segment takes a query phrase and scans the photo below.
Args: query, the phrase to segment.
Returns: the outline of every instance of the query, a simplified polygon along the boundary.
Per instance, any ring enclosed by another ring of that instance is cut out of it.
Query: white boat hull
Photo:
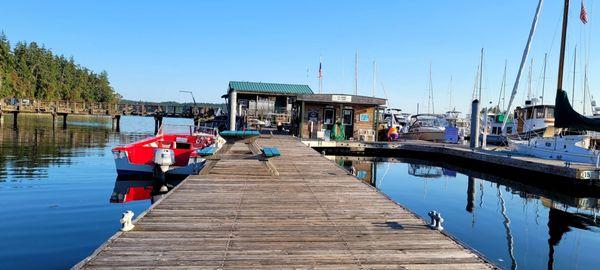
[[[517,153],[541,158],[565,161],[578,163],[597,164],[598,162],[600,152],[596,150],[586,148],[580,146],[582,141],[586,139],[585,136],[577,135],[572,136],[554,137],[538,137],[527,140],[518,140],[508,139],[510,148]]]
[[[153,175],[155,172],[154,166],[146,164],[132,164],[126,156],[115,158],[115,164],[118,175]],[[189,175],[198,174],[203,167],[205,163],[205,159],[201,158],[197,158],[196,160],[190,162],[185,166],[170,166],[165,173],[172,175]]]

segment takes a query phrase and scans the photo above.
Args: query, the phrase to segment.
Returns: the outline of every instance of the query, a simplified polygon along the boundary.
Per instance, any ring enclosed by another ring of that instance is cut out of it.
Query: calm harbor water
[[[600,262],[597,252],[600,245],[600,221],[597,217],[600,194],[597,189],[547,186],[543,187],[529,186],[512,179],[501,178],[459,168],[450,168],[424,161],[400,159],[378,159],[374,161],[356,157],[330,157],[365,181],[370,183],[399,203],[407,207],[425,220],[429,220],[427,213],[432,210],[440,211],[446,221],[443,225],[448,232],[463,243],[475,249],[504,269],[597,269]]]
[[[152,135],[154,124],[152,118],[136,117],[122,117],[121,133],[112,132],[107,118],[71,118],[67,129],[52,129],[48,118],[22,115],[19,130],[13,130],[11,118],[5,118],[4,127],[0,129],[0,242],[0,269],[62,269],[70,267],[88,255],[120,228],[118,221],[123,210],[133,210],[137,216],[151,205],[147,190],[152,189],[151,179],[117,179],[110,149],[115,145],[128,143]],[[600,261],[595,254],[600,243],[600,231],[596,217],[600,197],[597,190],[556,187],[538,187],[525,185],[517,181],[444,165],[415,160],[380,159],[373,161],[367,158],[331,157],[341,165],[354,171],[358,177],[374,185],[395,200],[424,218],[430,210],[441,211],[447,222],[443,225],[449,233],[506,269],[595,269]],[[191,119],[166,119],[164,123],[191,124]]]
[[[121,122],[121,133],[111,131],[110,119],[94,117],[69,117],[68,129],[52,129],[50,117],[44,116],[20,115],[18,131],[12,129],[12,119],[5,116],[4,127],[0,128],[0,214],[1,218],[0,227],[0,269],[62,269],[69,268],[88,255],[120,228],[119,220],[122,211],[131,210],[138,214],[150,206],[150,199],[124,202],[122,194],[131,184],[146,189],[151,185],[150,179],[126,179],[129,181],[117,181],[111,150],[113,146],[130,142],[152,135],[154,124],[153,118],[135,117],[122,117]],[[165,123],[192,124],[190,119],[165,119]],[[145,197],[141,191],[140,200]]]

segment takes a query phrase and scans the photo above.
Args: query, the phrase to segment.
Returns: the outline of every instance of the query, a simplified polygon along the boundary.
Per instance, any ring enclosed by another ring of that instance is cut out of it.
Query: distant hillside
[[[116,99],[116,95],[108,80],[108,74],[104,71],[97,73],[74,62],[73,58],[67,58],[62,55],[55,55],[48,49],[35,43],[17,42],[13,48],[4,33],[0,33],[0,98],[12,97],[23,98],[31,98],[43,100],[58,100],[100,102],[108,102]]]

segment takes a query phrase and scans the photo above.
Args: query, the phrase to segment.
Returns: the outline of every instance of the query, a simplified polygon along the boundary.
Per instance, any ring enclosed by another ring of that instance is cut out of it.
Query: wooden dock
[[[445,234],[428,228],[425,222],[366,183],[357,179],[296,139],[282,135],[269,138],[261,138],[254,144],[235,144],[224,147],[222,153],[214,157],[200,174],[188,178],[138,218],[132,231],[117,233],[91,255],[74,267],[88,269],[119,268],[270,269],[483,269],[496,268],[475,253]],[[279,148],[283,156],[265,160],[258,153],[259,147],[270,146]]]
[[[480,165],[488,171],[499,169],[511,171],[520,174],[524,173],[532,176],[556,178],[556,180],[573,184],[593,185],[600,186],[600,169],[591,164],[571,163],[558,160],[552,160],[520,155],[505,149],[493,150],[471,149],[465,145],[448,144],[414,140],[409,140],[394,142],[322,141],[303,141],[303,143],[319,151],[323,151],[345,155],[390,156],[416,155],[428,159],[443,159],[449,162],[459,163],[465,166],[472,167],[476,164]],[[493,145],[489,149],[494,149]]]

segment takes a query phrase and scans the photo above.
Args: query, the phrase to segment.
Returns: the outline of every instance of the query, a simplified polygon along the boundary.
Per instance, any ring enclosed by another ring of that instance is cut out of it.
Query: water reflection
[[[115,182],[113,191],[110,197],[110,203],[127,203],[135,201],[148,200],[153,204],[181,182],[185,177],[180,177],[170,176],[167,180],[162,180],[157,178],[133,176],[117,176]]]
[[[336,157],[330,157],[361,179],[380,189],[389,196],[423,217],[431,210],[440,210],[445,216],[447,230],[463,242],[479,251],[502,267],[508,269],[533,269],[546,268],[550,269],[595,268],[598,260],[594,250],[600,243],[600,226],[597,216],[600,200],[598,187],[549,184],[538,181],[536,185],[523,183],[517,179],[503,178],[472,169],[461,168],[428,161],[400,158]]]
[[[111,130],[110,118],[104,117],[69,116],[68,128],[62,129],[60,124],[53,128],[50,117],[43,115],[24,115],[19,115],[19,129],[12,129],[10,116],[5,115],[5,125],[0,128],[0,199],[0,239],[0,269],[67,269],[90,254],[120,228],[119,220],[123,211],[131,210],[137,215],[147,209],[160,195],[160,187],[150,179],[117,179],[111,148],[117,145],[130,143],[153,135],[154,121],[149,117],[122,117],[121,122],[121,133]],[[166,123],[181,124],[191,124],[191,119],[165,119]],[[167,188],[172,188],[177,183],[165,183]]]

